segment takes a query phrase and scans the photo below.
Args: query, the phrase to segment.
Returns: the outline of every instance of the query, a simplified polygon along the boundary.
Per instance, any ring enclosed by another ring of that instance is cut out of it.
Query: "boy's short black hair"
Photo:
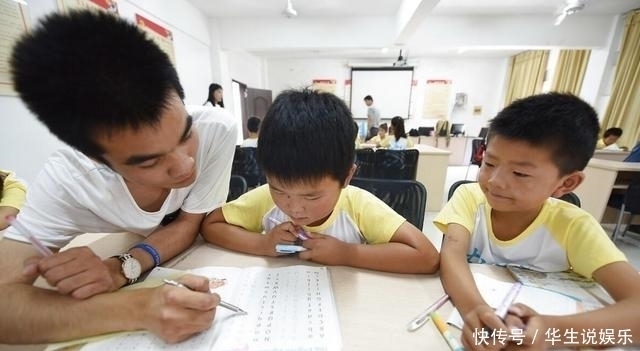
[[[607,129],[603,134],[603,138],[605,138],[609,136],[614,136],[621,137],[623,132],[624,131],[620,128],[616,127],[614,127]]]
[[[364,97],[364,100],[368,100],[373,101],[373,99],[371,95],[368,95]]]
[[[247,128],[249,132],[257,133],[259,130],[259,129],[261,122],[260,118],[255,116],[251,116],[253,117],[249,117],[247,121]]]
[[[536,147],[549,149],[552,153],[552,157],[562,176],[575,171],[583,170],[593,155],[599,131],[599,124],[596,111],[587,103],[574,95],[553,92],[528,97],[515,101],[501,111],[490,122],[487,143],[494,137],[498,136],[512,140],[524,141]]]
[[[383,123],[379,125],[379,130],[384,130],[386,133],[388,130],[388,125],[387,123]]]
[[[286,184],[307,183],[318,181],[327,175],[343,184],[346,180],[355,160],[354,138],[357,132],[350,110],[341,99],[330,93],[308,90],[287,90],[278,95],[263,119],[258,140],[257,156],[263,170],[267,176],[274,177]]]
[[[134,24],[108,13],[95,11],[73,11],[67,14],[54,13],[45,17],[33,31],[23,36],[15,45],[10,60],[12,77],[16,90],[29,109],[62,141],[90,156],[101,160],[104,152],[94,140],[97,134],[157,124],[162,111],[167,105],[170,94],[175,93],[183,100],[184,93],[176,72],[168,56]]]

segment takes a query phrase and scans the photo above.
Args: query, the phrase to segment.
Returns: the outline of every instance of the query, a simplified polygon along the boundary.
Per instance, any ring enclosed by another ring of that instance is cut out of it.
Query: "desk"
[[[614,150],[595,150],[593,157],[594,158],[609,160],[616,161],[622,161],[631,153],[628,151],[621,151],[623,150],[618,151]]]
[[[605,211],[607,207],[607,203],[613,188],[623,188],[625,184],[629,183],[631,178],[640,176],[640,163],[615,161],[596,158],[592,158],[588,164],[584,171],[586,177],[582,184],[574,191],[580,198],[582,207],[599,221],[603,223]]]
[[[436,212],[440,211],[444,203],[445,183],[449,160],[450,151],[443,150],[430,146],[422,144],[413,145],[419,152],[416,176],[416,180],[422,183],[427,190],[427,198],[426,211],[432,212]]]

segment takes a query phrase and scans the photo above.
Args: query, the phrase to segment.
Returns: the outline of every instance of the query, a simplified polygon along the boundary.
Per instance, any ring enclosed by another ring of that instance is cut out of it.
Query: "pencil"
[[[17,222],[16,217],[14,216],[6,216],[5,218],[10,225],[23,234],[39,253],[43,256],[48,256],[53,255],[53,252],[47,247],[39,240],[27,230],[23,227],[21,223]]]
[[[498,307],[495,311],[496,315],[501,319],[504,320],[507,315],[509,307],[514,303],[522,287],[522,283],[516,282],[512,286],[507,294]]]
[[[222,300],[220,300],[219,306],[223,307],[232,311],[238,313],[245,315],[249,313],[240,308],[234,305],[229,303]],[[167,279],[163,279],[164,283],[168,285],[185,288],[192,290],[189,287],[183,284],[176,281]]]
[[[438,313],[434,311],[430,315],[430,316],[434,323],[437,328],[445,339],[452,351],[464,351],[464,349],[460,342],[454,337],[448,329],[447,325],[441,318]]]
[[[412,320],[407,326],[407,330],[411,332],[416,330],[425,324],[430,318],[430,314],[438,309],[445,303],[449,300],[449,295],[445,294],[437,300]]]

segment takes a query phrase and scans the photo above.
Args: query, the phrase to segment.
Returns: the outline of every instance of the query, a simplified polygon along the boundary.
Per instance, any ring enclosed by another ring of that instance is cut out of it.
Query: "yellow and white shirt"
[[[358,244],[374,244],[387,243],[405,219],[373,194],[353,186],[343,189],[332,213],[326,221],[318,226],[304,226],[305,230],[332,236],[344,242]],[[242,227],[247,230],[258,233],[264,233],[269,231],[279,223],[291,220],[288,216],[275,205],[269,191],[268,183],[244,194],[237,199],[222,206],[222,211],[227,223]]]
[[[587,212],[562,200],[551,198],[545,201],[539,214],[529,227],[514,239],[507,241],[502,241],[496,238],[492,230],[491,215],[492,210],[478,183],[460,185],[451,199],[434,219],[434,223],[441,231],[446,232],[446,226],[452,222],[464,227],[470,232],[471,238],[467,260],[471,263],[483,263],[503,265],[510,264],[517,264],[530,269],[545,272],[557,272],[571,270],[591,279],[593,271],[610,263],[626,260],[625,256],[613,243],[596,220]]]

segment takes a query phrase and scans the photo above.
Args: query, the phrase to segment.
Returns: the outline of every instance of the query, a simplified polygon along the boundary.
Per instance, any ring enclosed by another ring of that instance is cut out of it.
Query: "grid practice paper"
[[[170,345],[148,332],[140,332],[121,334],[105,340],[86,345],[82,350],[113,350],[117,349],[138,350],[311,350],[340,350],[342,345],[336,309],[327,268],[298,265],[279,268],[252,267],[246,268],[218,267],[204,267],[191,270],[191,273],[208,277],[212,282],[212,290],[220,295],[222,299],[247,311],[248,315],[240,315],[223,308],[217,308],[215,319],[211,328],[180,343]]]

